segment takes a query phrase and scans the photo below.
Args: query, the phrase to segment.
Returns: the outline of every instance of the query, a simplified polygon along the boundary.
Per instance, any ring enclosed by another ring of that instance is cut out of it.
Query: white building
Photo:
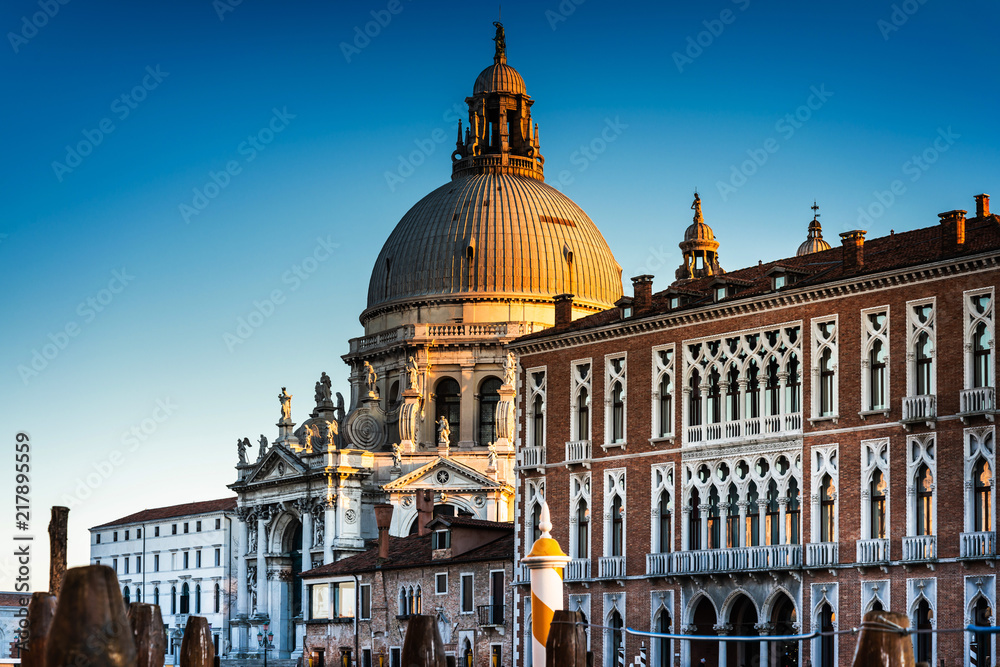
[[[143,510],[91,529],[91,563],[111,566],[117,574],[126,604],[131,601],[159,604],[167,628],[168,664],[176,664],[188,615],[206,616],[212,629],[217,654],[226,655],[229,622],[235,594],[235,550],[233,523],[236,507],[236,497]]]

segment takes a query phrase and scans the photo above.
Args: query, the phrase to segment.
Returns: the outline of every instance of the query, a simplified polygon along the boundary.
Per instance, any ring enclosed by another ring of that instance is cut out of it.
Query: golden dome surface
[[[474,84],[474,94],[497,92],[504,92],[512,94],[526,94],[525,82],[519,73],[512,67],[503,62],[497,62],[483,70],[477,78]]]
[[[482,173],[458,177],[424,197],[403,216],[382,248],[372,272],[368,295],[368,310],[393,302],[420,301],[452,297],[475,299],[505,298],[546,300],[563,293],[575,294],[574,303],[584,308],[607,309],[622,296],[621,269],[604,238],[584,211],[565,195],[540,180],[509,173]]]

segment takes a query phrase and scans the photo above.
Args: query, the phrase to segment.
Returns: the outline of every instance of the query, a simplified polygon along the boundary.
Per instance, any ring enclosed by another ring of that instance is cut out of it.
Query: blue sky
[[[404,0],[345,3],[184,0],[147,3],[9,0],[0,11],[4,160],[0,252],[5,317],[0,355],[0,419],[11,459],[19,430],[32,436],[32,532],[38,536],[34,584],[44,588],[48,506],[71,504],[71,563],[87,562],[88,527],[146,507],[220,497],[235,474],[237,437],[275,436],[277,393],[284,384],[294,396],[292,416],[302,421],[321,370],[345,392],[347,339],[359,335],[371,264],[395,223],[421,197],[449,179],[455,115],[480,71],[492,62],[493,3]],[[509,62],[521,72],[533,97],[548,181],[577,201],[602,229],[626,276],[654,273],[656,290],[667,286],[680,260],[677,244],[690,219],[691,194],[698,187],[726,269],[794,254],[818,200],[826,237],[836,245],[839,232],[862,227],[872,236],[934,224],[940,211],[974,207],[973,196],[1000,183],[997,60],[991,37],[1000,9],[992,2],[783,2],[615,3],[604,0],[503,3]],[[12,588],[11,561],[0,561],[0,589]],[[14,508],[0,533],[9,544]],[[0,487],[13,492],[13,468]]]

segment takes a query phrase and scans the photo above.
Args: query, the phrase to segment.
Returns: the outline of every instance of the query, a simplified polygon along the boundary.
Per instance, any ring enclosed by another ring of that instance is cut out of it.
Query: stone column
[[[691,510],[690,506],[685,504],[681,509],[682,516],[681,535],[681,550],[690,550],[689,530],[690,520],[690,514]]]
[[[701,549],[708,549],[708,517],[710,506],[708,503],[703,503],[698,506],[698,510],[700,514],[700,534],[701,542],[700,540]]]
[[[302,572],[311,569],[312,560],[311,557],[311,549],[313,537],[313,531],[311,505],[311,500],[301,502],[299,506],[302,526],[302,541],[301,545],[302,557]],[[303,618],[309,619],[309,615],[307,607],[308,603],[308,591],[306,581],[301,581],[302,592]]]
[[[269,507],[262,505],[256,509],[257,523],[257,551],[256,555],[257,573],[257,605],[258,615],[268,615],[268,589],[266,555],[267,546],[266,541],[266,523],[269,516]]]
[[[235,548],[235,555],[237,559],[237,617],[244,617],[248,616],[249,592],[247,585],[247,564],[245,556],[248,546],[248,538],[247,521],[249,517],[249,512],[247,508],[242,507],[237,510],[237,538]]]
[[[788,499],[787,497],[778,497],[779,511],[779,519],[780,523],[779,530],[779,543],[783,545],[788,544],[786,526],[786,518]]]
[[[700,403],[701,423],[705,439],[707,439],[708,411],[708,392],[709,388],[707,384],[703,383],[699,387],[701,399]]]
[[[768,667],[769,665],[768,659],[769,643],[766,639],[766,637],[772,634],[774,628],[772,623],[760,623],[755,625],[755,628],[759,633],[762,638],[760,645],[759,663],[760,667]]]
[[[739,514],[739,532],[740,530],[739,545],[744,547],[748,546],[745,532],[745,528],[747,521],[747,511],[749,507],[749,502],[745,501],[738,502]]]
[[[727,649],[730,642],[724,641],[719,641],[719,667],[728,667],[727,656]],[[733,631],[733,626],[727,623],[714,625],[713,628],[720,637],[728,636]]]
[[[728,546],[728,521],[731,505],[728,503],[720,503],[719,507],[720,513],[720,548],[726,549]]]
[[[329,499],[323,502],[325,507],[324,518],[324,534],[323,557],[323,563],[326,564],[333,562],[333,545],[336,535],[336,503],[334,499]]]
[[[747,413],[746,398],[746,393],[749,381],[741,376],[738,382],[738,401],[739,417],[741,424],[740,435],[746,437],[746,421],[750,415]]]
[[[766,519],[767,515],[767,500],[757,500],[758,508],[758,518],[757,541],[760,546],[767,545],[769,537],[767,529],[767,523]],[[764,491],[766,495],[766,487]]]
[[[462,400],[460,406],[460,412],[459,447],[470,447],[474,444],[475,436],[475,429],[476,401],[475,397],[476,391],[473,374],[474,365],[463,365],[461,369],[461,378],[460,383]],[[485,446],[486,443],[479,443]]]

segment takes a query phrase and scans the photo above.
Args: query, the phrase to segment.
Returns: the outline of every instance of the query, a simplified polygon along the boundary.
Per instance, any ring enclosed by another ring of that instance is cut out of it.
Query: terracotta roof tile
[[[134,513],[113,521],[93,527],[92,530],[121,525],[126,525],[161,520],[188,515],[203,514],[222,511],[235,511],[238,499],[234,496],[229,498],[189,503],[159,508],[147,509]]]

